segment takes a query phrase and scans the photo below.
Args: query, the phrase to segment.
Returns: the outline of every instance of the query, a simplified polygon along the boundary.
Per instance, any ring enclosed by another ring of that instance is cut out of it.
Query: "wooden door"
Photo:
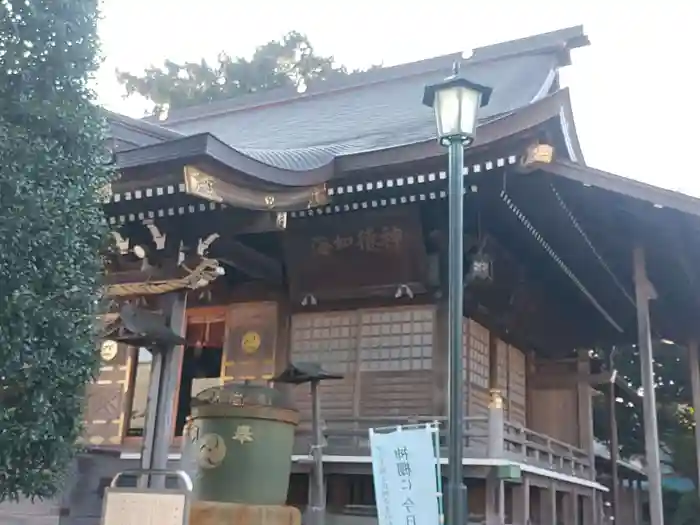
[[[226,334],[224,342],[224,360],[222,375],[223,381],[233,381],[271,379],[275,373],[275,351],[277,343],[278,317],[278,306],[276,302],[259,302],[255,303],[243,303],[232,305],[228,311],[226,321]]]
[[[112,341],[107,341],[102,344],[101,351],[101,366],[96,380],[87,386],[86,406],[84,414],[85,429],[84,434],[84,440],[91,445],[106,446],[120,445],[122,441],[125,413],[127,409],[125,401],[130,368],[129,348],[125,345],[116,343]]]

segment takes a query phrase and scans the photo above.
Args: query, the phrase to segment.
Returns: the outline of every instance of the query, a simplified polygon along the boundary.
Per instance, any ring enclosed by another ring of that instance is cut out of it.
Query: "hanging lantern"
[[[490,284],[493,280],[493,265],[490,256],[480,250],[471,258],[466,278],[466,283],[471,284],[481,283]]]

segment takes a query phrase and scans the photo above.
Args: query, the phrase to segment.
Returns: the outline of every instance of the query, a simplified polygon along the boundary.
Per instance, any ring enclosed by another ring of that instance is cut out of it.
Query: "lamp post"
[[[326,505],[325,482],[323,467],[323,452],[324,440],[322,425],[319,385],[322,381],[332,379],[343,379],[342,375],[326,372],[318,363],[298,362],[289,364],[286,369],[273,379],[274,382],[297,385],[305,383],[310,383],[312,402],[312,429],[313,435],[311,449],[311,453],[313,460],[313,489],[310,493],[309,501],[310,521],[311,525],[325,525],[326,517]]]
[[[426,86],[423,99],[424,104],[434,109],[437,127],[437,133],[440,144],[448,148],[449,160],[449,235],[448,264],[448,327],[449,393],[448,484],[448,494],[447,525],[465,525],[467,513],[467,495],[462,472],[462,464],[464,437],[464,369],[462,361],[463,309],[463,287],[464,283],[463,266],[463,193],[464,147],[473,142],[479,108],[487,104],[491,93],[490,88],[471,82],[459,76],[459,66],[456,62],[453,75],[440,83]]]

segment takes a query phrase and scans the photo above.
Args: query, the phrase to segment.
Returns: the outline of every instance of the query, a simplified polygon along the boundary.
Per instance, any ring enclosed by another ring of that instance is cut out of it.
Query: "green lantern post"
[[[473,142],[476,129],[478,109],[488,103],[491,92],[490,88],[471,82],[459,76],[459,64],[455,63],[453,75],[440,83],[426,86],[423,99],[424,104],[434,109],[439,143],[448,148],[449,162],[449,238],[448,261],[448,322],[449,390],[448,493],[447,525],[461,525],[466,523],[467,509],[467,495],[462,472],[464,433],[464,403],[462,349],[463,288],[464,284],[463,261],[464,148]]]

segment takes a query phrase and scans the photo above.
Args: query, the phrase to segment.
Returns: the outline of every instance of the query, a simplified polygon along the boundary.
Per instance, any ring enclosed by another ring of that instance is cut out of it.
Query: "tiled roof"
[[[420,143],[435,139],[434,114],[420,103],[425,85],[437,82],[449,75],[455,61],[461,61],[460,72],[472,81],[491,87],[493,91],[489,104],[480,110],[480,121],[484,122],[508,114],[543,98],[558,87],[557,69],[569,62],[569,50],[588,44],[581,26],[476,49],[470,59],[463,59],[459,53],[387,68],[381,68],[318,84],[305,93],[276,90],[174,111],[163,122],[143,121],[146,125],[183,135],[210,133],[239,153],[269,166],[292,171],[309,171],[329,164],[336,158]]]

